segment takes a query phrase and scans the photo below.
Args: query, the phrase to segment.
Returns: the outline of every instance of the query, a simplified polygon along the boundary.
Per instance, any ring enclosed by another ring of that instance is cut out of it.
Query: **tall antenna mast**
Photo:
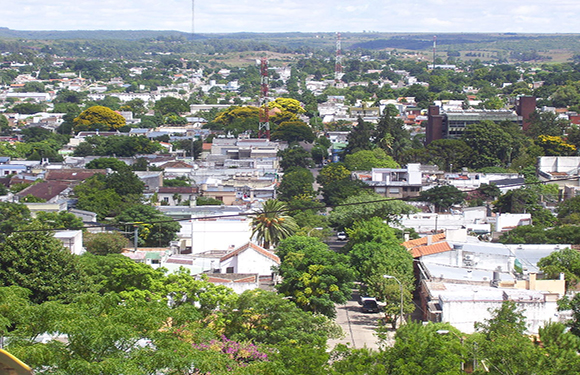
[[[434,71],[435,67],[436,51],[436,43],[437,37],[435,36],[433,36],[433,62],[432,68]]]
[[[338,83],[342,77],[343,68],[341,63],[342,59],[341,40],[341,35],[339,31],[337,34],[336,47],[335,68],[335,82]]]
[[[266,57],[261,59],[260,67],[261,79],[260,102],[260,112],[258,138],[265,138],[270,139],[269,109],[268,104],[269,77],[268,74],[268,61]]]

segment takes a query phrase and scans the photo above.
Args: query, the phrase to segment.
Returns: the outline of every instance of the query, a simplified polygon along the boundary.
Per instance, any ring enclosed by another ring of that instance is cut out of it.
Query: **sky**
[[[0,8],[0,27],[7,27],[14,30],[171,30],[200,33],[257,32],[426,32],[431,33],[454,32],[580,33],[580,22],[576,21],[580,13],[580,1],[576,0],[362,0],[351,1],[331,0],[195,0],[194,22],[192,28],[192,0],[19,0],[4,2]]]

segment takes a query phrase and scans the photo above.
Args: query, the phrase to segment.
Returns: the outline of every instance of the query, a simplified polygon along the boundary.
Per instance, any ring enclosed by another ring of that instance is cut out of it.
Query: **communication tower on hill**
[[[341,38],[341,34],[337,33],[336,47],[335,68],[335,82],[337,83],[341,80],[343,71],[342,62]]]
[[[437,37],[435,36],[433,36],[433,55],[432,70],[435,70],[435,66],[436,52],[436,43]]]
[[[269,109],[268,105],[269,97],[268,99],[269,84],[268,65],[268,61],[265,57],[260,60],[261,87],[260,92],[260,110],[259,125],[258,138],[263,138],[270,139]]]

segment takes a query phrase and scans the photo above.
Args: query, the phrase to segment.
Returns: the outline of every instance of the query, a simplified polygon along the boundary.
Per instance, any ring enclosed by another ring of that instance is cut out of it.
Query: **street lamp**
[[[320,231],[324,229],[325,228],[319,227],[315,227],[310,230],[309,231],[307,235],[309,237],[310,237],[310,233],[314,230],[318,230]]]
[[[403,288],[402,284],[395,276],[387,275],[383,275],[384,278],[388,279],[392,279],[396,280],[399,285],[400,289],[400,323],[399,327],[402,326],[403,322]]]

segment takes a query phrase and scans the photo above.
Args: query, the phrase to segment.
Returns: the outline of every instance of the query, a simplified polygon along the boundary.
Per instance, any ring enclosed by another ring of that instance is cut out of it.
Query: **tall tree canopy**
[[[305,310],[323,314],[329,317],[335,317],[334,303],[344,303],[350,295],[354,278],[354,273],[348,264],[348,258],[331,250],[317,238],[298,236],[293,236],[281,241],[277,249],[277,253],[281,261],[278,271],[283,281],[276,286],[279,292],[289,297],[300,307]]]
[[[75,132],[86,130],[116,130],[126,125],[126,121],[121,115],[106,107],[102,106],[92,106],[83,111],[73,120]]]

